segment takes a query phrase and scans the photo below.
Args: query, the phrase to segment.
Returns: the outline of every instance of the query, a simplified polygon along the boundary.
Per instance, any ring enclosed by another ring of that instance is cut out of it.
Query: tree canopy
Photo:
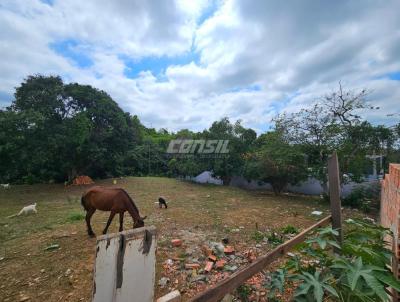
[[[345,91],[340,84],[338,91],[322,97],[311,106],[294,113],[278,115],[274,120],[274,129],[258,136],[253,129],[244,127],[240,121],[232,122],[226,117],[214,122],[209,128],[199,132],[183,129],[174,133],[163,129],[148,128],[141,123],[139,117],[123,111],[107,93],[93,87],[76,83],[64,83],[59,76],[34,75],[28,77],[16,88],[13,102],[9,107],[0,110],[0,182],[28,183],[71,181],[76,175],[85,174],[95,178],[113,177],[128,175],[194,176],[206,170],[211,171],[227,185],[233,176],[242,176],[271,183],[276,193],[280,193],[288,183],[295,184],[309,177],[316,177],[326,186],[326,160],[334,149],[339,153],[341,160],[341,170],[357,181],[367,172],[371,159],[367,155],[380,154],[391,160],[399,159],[399,147],[400,123],[392,127],[373,125],[361,117],[360,110],[378,110],[366,102],[367,90],[355,91]],[[227,140],[228,153],[209,156],[197,153],[191,153],[184,156],[172,156],[166,152],[172,139],[189,140]]]

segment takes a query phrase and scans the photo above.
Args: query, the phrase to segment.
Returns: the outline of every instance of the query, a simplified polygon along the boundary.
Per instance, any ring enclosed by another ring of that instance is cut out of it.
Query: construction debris
[[[212,249],[208,246],[207,245],[203,245],[202,248],[202,250],[205,255],[206,257],[207,255],[207,257],[213,253]]]
[[[211,255],[208,256],[208,259],[211,261],[216,262],[217,261],[217,257],[216,256],[211,254]]]
[[[224,253],[227,255],[231,255],[235,253],[235,251],[233,247],[231,246],[226,246],[224,249]]]
[[[200,268],[200,264],[196,263],[187,263],[186,265],[185,263],[185,268],[188,269],[198,269]]]
[[[178,247],[182,245],[182,240],[180,239],[172,239],[171,242],[174,247]]]
[[[216,268],[219,269],[223,269],[226,263],[227,263],[226,260],[222,259],[220,261],[219,259],[216,263]]]
[[[245,247],[239,242],[233,239],[229,240],[225,237],[214,241],[209,241],[205,235],[187,230],[176,233],[176,237],[168,238],[169,245],[162,247],[162,252],[166,257],[163,263],[162,277],[159,283],[163,293],[167,293],[178,289],[183,298],[191,297],[205,290],[211,286],[227,278],[244,266],[248,265],[253,262],[269,248],[268,243],[256,243],[251,247]],[[244,283],[250,288],[252,297],[249,301],[267,302],[267,292],[264,285],[268,282],[268,272],[262,272],[254,276]],[[237,293],[233,293],[234,296],[228,296],[226,301],[236,301],[234,297]],[[289,235],[282,235],[289,239]],[[174,248],[182,246],[184,248]],[[225,243],[231,242],[229,245]]]
[[[181,296],[179,291],[178,290],[174,290],[166,295],[157,299],[157,302],[180,302],[181,300]]]
[[[158,283],[160,287],[165,287],[170,280],[170,279],[166,277],[162,277],[159,281]]]
[[[206,265],[204,269],[206,272],[210,272],[212,270],[214,263],[215,262],[209,261],[206,263]]]
[[[88,176],[82,175],[84,176],[79,176],[75,178],[72,182],[72,185],[83,185],[94,184],[94,181]]]

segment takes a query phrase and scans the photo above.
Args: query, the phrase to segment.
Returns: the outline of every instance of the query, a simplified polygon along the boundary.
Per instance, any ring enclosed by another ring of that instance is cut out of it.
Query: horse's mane
[[[121,188],[120,190],[125,194],[130,201],[132,205],[140,217],[139,212],[139,211],[137,207],[132,199],[129,195],[125,190]]]

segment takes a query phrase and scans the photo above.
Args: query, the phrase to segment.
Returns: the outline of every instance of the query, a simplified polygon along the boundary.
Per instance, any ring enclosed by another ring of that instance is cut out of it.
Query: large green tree
[[[299,145],[308,157],[309,174],[320,180],[325,192],[327,192],[327,160],[332,151],[336,150],[339,154],[342,173],[348,175],[350,179],[359,181],[366,174],[368,167],[371,167],[371,161],[366,155],[379,154],[386,155],[388,150],[393,146],[393,132],[382,126],[373,126],[362,118],[361,113],[367,110],[375,110],[379,108],[370,105],[367,101],[368,93],[366,89],[358,91],[344,90],[339,82],[338,90],[322,97],[314,105],[291,114],[282,114],[275,119],[276,127],[282,131],[287,139],[293,144]]]
[[[225,185],[229,185],[232,176],[243,174],[244,162],[244,155],[254,142],[256,138],[256,134],[254,130],[242,126],[240,121],[238,121],[234,124],[231,123],[228,118],[224,118],[215,122],[214,122],[208,130],[203,131],[202,138],[210,140],[210,139],[219,140],[229,140],[228,148],[229,152],[225,154],[216,155],[205,159],[207,169],[212,171],[216,176],[220,177]]]
[[[135,146],[140,140],[139,125],[128,113],[123,112],[107,93],[86,85],[72,84],[64,84],[60,77],[36,75],[28,77],[16,90],[15,98],[10,107],[0,112],[1,125],[0,129],[1,155],[12,160],[6,162],[2,162],[1,167],[3,172],[1,176],[3,182],[12,181],[16,182],[61,181],[66,179],[70,180],[78,174],[88,174],[94,177],[102,177],[123,174],[122,166],[126,152]]]
[[[275,194],[280,194],[285,187],[289,184],[296,184],[306,179],[308,175],[306,165],[306,158],[300,147],[297,145],[290,144],[280,130],[276,130],[265,133],[257,139],[256,145],[253,150],[246,155],[246,162],[244,174],[247,179],[257,179],[271,184]]]

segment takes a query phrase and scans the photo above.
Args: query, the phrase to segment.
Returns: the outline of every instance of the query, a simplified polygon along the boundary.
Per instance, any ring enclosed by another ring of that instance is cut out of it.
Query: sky
[[[14,90],[27,76],[33,74],[60,75],[66,83],[73,82],[88,84],[105,91],[126,111],[137,115],[146,126],[174,131],[185,128],[198,131],[209,127],[213,121],[226,117],[233,121],[240,119],[245,127],[251,127],[260,133],[270,129],[272,118],[282,112],[294,112],[309,105],[320,97],[336,90],[340,81],[345,89],[354,90],[366,88],[370,91],[367,101],[381,109],[363,113],[372,123],[391,125],[400,121],[400,0],[321,1],[309,0],[298,1],[232,0],[220,1],[170,0],[96,0],[46,0],[1,0],[0,7],[0,108],[9,105],[13,99]]]

